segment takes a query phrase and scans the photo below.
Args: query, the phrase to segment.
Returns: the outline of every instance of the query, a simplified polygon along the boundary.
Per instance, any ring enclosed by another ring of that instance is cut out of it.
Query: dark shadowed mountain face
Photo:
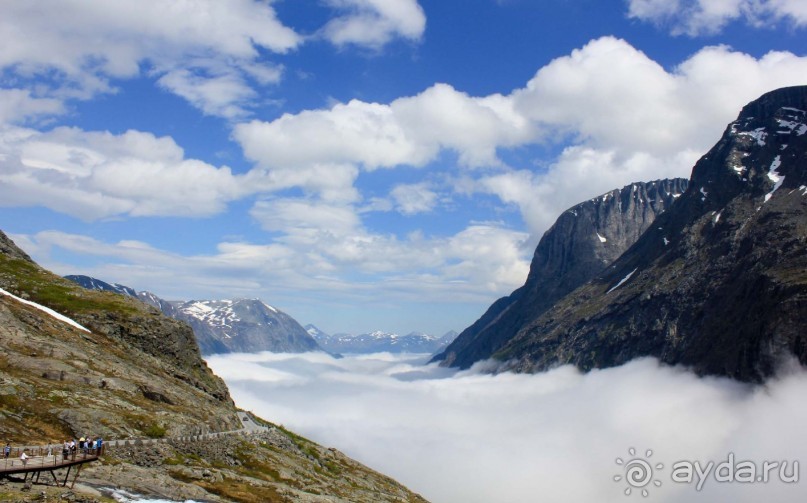
[[[524,286],[494,303],[480,319],[460,334],[446,350],[434,359],[443,360],[444,365],[467,368],[477,361],[489,358],[525,326],[536,319],[561,298],[600,273],[634,243],[643,232],[648,229],[657,216],[668,208],[687,188],[687,179],[674,179],[643,183],[635,183],[579,204],[564,212],[543,236],[536,249],[528,278]]]
[[[747,381],[758,381],[771,374],[781,360],[794,356],[804,364],[807,358],[807,198],[807,86],[772,91],[746,106],[711,151],[696,163],[688,190],[638,241],[603,274],[565,298],[523,330],[495,355],[517,371],[538,371],[557,364],[572,363],[583,369],[620,365],[640,356],[653,356],[672,364],[685,364],[701,374],[724,375]]]
[[[111,284],[98,279],[83,275],[69,275],[64,278],[76,283],[85,288],[90,290],[107,291],[124,295],[135,298],[139,297],[137,293],[133,288],[118,284]]]

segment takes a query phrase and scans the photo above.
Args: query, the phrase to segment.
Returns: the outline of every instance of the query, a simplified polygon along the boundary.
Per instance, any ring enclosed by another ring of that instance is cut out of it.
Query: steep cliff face
[[[728,127],[720,141],[695,165],[688,190],[640,239],[603,274],[564,299],[524,329],[495,355],[517,371],[538,371],[560,363],[573,363],[583,369],[619,365],[639,356],[654,356],[667,363],[688,365],[699,373],[723,375],[754,382],[771,374],[780,360],[793,356],[807,364],[807,232],[807,86],[774,90],[748,105]]]
[[[480,319],[460,334],[446,350],[434,359],[443,360],[444,365],[467,368],[477,361],[489,358],[525,326],[536,319],[562,297],[594,277],[632,245],[660,214],[668,208],[687,188],[687,179],[674,179],[643,183],[635,183],[579,204],[564,212],[544,235],[536,248],[528,278],[524,286],[494,303]]]

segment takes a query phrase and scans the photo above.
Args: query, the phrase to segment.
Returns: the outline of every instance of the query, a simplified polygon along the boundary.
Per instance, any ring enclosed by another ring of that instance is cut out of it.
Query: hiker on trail
[[[27,463],[28,456],[27,455],[24,449],[20,456],[23,466],[25,466]]]
[[[101,455],[103,445],[103,441],[101,437],[99,436],[96,441],[97,453],[99,455]]]
[[[64,441],[63,449],[62,454],[63,452],[63,459],[66,460],[68,459],[70,452],[70,445],[68,439]]]
[[[10,443],[7,443],[5,447],[4,448],[4,458],[7,459],[8,459],[11,450]]]

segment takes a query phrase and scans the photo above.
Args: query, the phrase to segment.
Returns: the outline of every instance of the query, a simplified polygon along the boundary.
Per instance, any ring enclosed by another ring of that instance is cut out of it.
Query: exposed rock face
[[[807,204],[807,86],[774,90],[748,105],[728,127],[720,141],[695,165],[688,190],[639,240],[602,275],[565,298],[528,326],[495,355],[517,371],[538,371],[557,364],[572,363],[583,369],[619,365],[639,356],[653,356],[671,364],[685,364],[701,374],[723,375],[746,381],[758,381],[771,374],[780,360],[794,356],[804,365],[807,359]]]
[[[635,183],[579,204],[564,212],[543,236],[536,249],[526,284],[508,296],[496,301],[480,319],[460,334],[446,350],[434,359],[443,360],[444,365],[467,368],[477,361],[489,358],[528,324],[536,319],[562,297],[594,277],[629,248],[652,223],[687,188],[687,179],[675,179],[643,183]]]
[[[4,233],[0,232],[0,253],[14,258],[24,260],[29,262],[33,262],[31,258],[23,251],[15,245],[13,241],[7,237]]]

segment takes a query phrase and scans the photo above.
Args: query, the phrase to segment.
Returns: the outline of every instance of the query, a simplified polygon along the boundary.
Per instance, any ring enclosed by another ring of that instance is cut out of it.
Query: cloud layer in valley
[[[663,485],[647,487],[654,502],[673,503],[696,501],[798,501],[807,495],[806,482],[779,484],[777,469],[771,483],[719,483],[711,474],[698,492],[695,485],[671,481],[672,464],[679,461],[724,463],[732,452],[739,461],[799,461],[803,476],[807,438],[803,428],[807,414],[802,398],[807,391],[807,371],[793,370],[763,386],[753,387],[724,379],[698,378],[684,369],[661,366],[653,359],[638,360],[621,367],[582,374],[570,366],[537,375],[461,373],[422,364],[422,358],[381,354],[334,360],[325,354],[282,355],[265,353],[254,355],[234,354],[209,358],[212,368],[226,380],[238,405],[328,446],[333,446],[392,476],[435,503],[508,501],[625,502],[626,481],[614,481],[616,475],[625,475],[625,467],[615,463],[617,458],[645,457],[646,450],[652,450],[651,462],[665,464],[653,474]],[[632,497],[641,497],[637,488]]]

